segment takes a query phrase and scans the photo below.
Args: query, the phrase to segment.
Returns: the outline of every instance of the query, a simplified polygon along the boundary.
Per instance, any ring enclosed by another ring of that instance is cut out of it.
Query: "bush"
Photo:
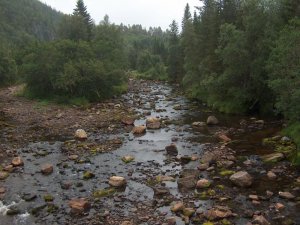
[[[25,81],[27,85],[27,90],[32,96],[44,98],[53,98],[56,96],[63,96],[73,98],[85,98],[90,101],[94,101],[108,98],[118,93],[118,91],[115,87],[123,85],[124,79],[124,72],[113,68],[108,64],[104,63],[96,58],[91,46],[86,41],[76,42],[69,40],[62,41],[41,44],[35,47],[23,60],[22,72],[25,76]]]
[[[0,86],[11,84],[16,80],[17,70],[17,68],[16,63],[8,49],[2,47],[1,49],[0,47]]]

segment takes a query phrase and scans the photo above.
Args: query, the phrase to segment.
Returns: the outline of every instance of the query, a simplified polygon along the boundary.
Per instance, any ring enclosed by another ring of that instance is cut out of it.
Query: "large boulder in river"
[[[244,171],[240,171],[236,173],[231,176],[230,175],[230,180],[236,185],[242,187],[248,187],[252,185],[253,179],[252,177],[248,172]]]
[[[209,116],[207,119],[207,125],[217,125],[219,123],[218,119],[214,116]]]
[[[86,140],[87,138],[87,134],[83,129],[80,129],[76,130],[75,134],[75,138],[79,139],[80,140]]]

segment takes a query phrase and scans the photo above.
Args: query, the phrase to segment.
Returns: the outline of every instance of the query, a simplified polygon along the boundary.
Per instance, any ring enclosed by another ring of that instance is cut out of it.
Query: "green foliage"
[[[276,42],[275,48],[273,48],[267,67],[269,72],[269,85],[276,95],[276,107],[279,112],[283,114],[288,119],[292,121],[300,121],[300,104],[299,106],[300,98],[300,19],[295,19],[290,22],[281,32],[279,38]]]
[[[299,121],[292,124],[285,129],[284,129],[283,133],[288,136],[291,137],[297,146],[297,151],[293,157],[293,163],[297,165],[300,165],[300,123]]]
[[[5,42],[19,46],[23,46],[36,39],[41,40],[52,40],[57,37],[56,33],[56,29],[57,25],[62,18],[63,14],[56,11],[37,0],[0,0],[0,39],[2,38]]]
[[[0,47],[0,86],[5,85],[12,84],[16,79],[17,72],[17,68],[16,63],[11,53],[8,49],[4,47]]]
[[[81,41],[79,42],[74,42],[70,40],[63,40],[39,45],[29,54],[24,58],[22,69],[25,76],[25,81],[27,84],[27,89],[33,96],[44,97],[64,96],[71,97],[83,97],[91,101],[94,101],[110,97],[115,94],[114,86],[120,86],[123,82],[124,76],[122,71],[110,67],[97,59],[93,50],[89,43]]]

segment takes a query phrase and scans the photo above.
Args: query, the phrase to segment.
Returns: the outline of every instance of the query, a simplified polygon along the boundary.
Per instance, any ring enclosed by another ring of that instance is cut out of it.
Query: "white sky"
[[[101,21],[106,14],[108,14],[112,23],[130,25],[135,24],[140,24],[144,27],[150,28],[150,26],[155,27],[161,26],[162,29],[167,29],[174,18],[180,25],[182,19],[185,5],[189,3],[192,15],[194,11],[194,6],[200,6],[200,0],[85,0],[88,11],[96,23],[97,24]],[[56,9],[67,14],[71,14],[76,4],[76,0],[39,0]]]

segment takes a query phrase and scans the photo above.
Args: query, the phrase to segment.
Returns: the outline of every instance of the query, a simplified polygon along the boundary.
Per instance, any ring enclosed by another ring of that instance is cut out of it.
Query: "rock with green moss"
[[[135,158],[132,156],[129,155],[122,157],[122,161],[127,164],[128,163],[132,162]]]
[[[52,195],[48,194],[47,195],[43,195],[45,196],[43,197],[45,202],[51,202],[55,199],[54,198]]]
[[[215,224],[209,221],[206,222],[201,225],[213,225]]]
[[[265,155],[261,157],[263,161],[263,162],[268,163],[275,163],[280,161],[284,159],[285,157],[283,153],[273,153],[271,154]]]
[[[234,174],[235,172],[231,170],[221,170],[219,174],[222,176],[229,176]]]
[[[94,178],[95,177],[95,173],[94,175],[93,173],[89,171],[85,171],[83,174],[83,179],[87,180],[88,179]]]
[[[8,172],[0,171],[0,180],[5,180],[9,175],[9,173]]]
[[[191,217],[195,212],[196,211],[192,208],[184,208],[183,211],[183,215],[187,217]]]
[[[115,192],[116,194],[116,189],[114,188],[110,188],[106,189],[103,189],[94,191],[93,196],[93,197],[98,198],[107,197],[113,195]]]

